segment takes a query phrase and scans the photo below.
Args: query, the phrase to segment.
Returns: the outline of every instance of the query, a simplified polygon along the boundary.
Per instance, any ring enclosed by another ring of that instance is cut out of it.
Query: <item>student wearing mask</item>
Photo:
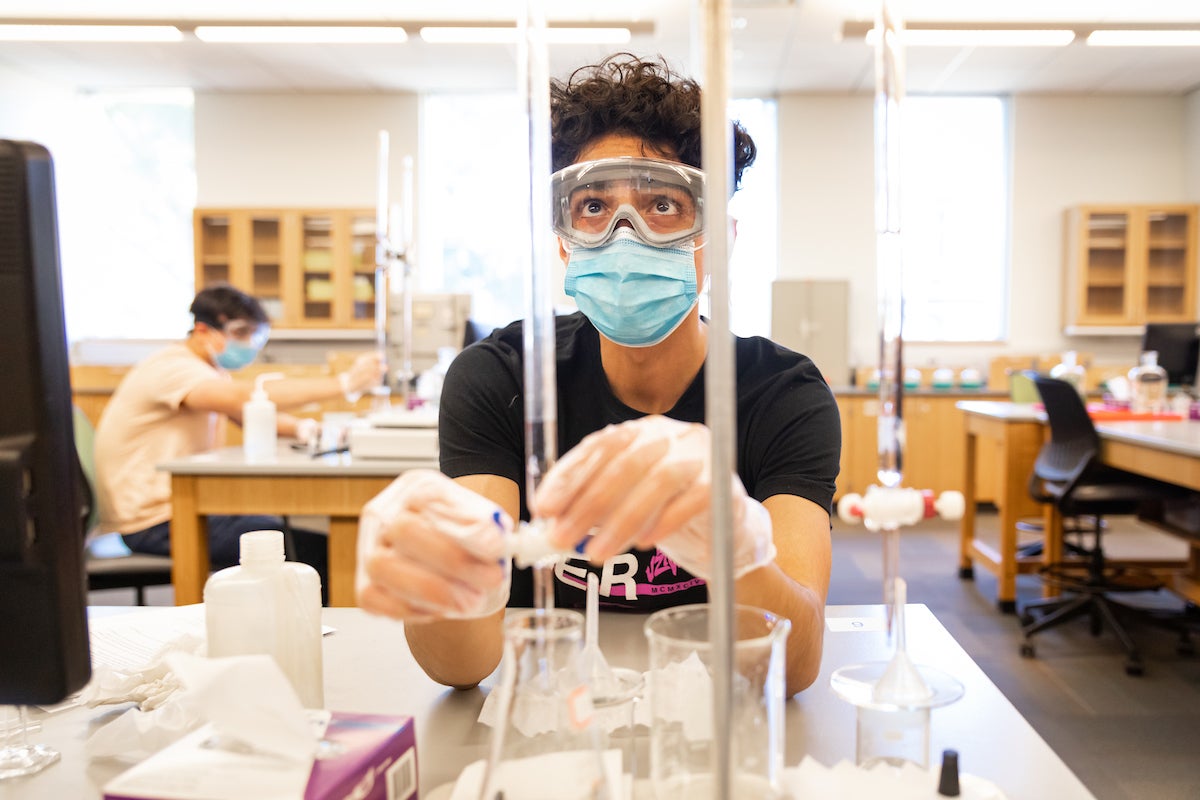
[[[132,368],[116,389],[97,426],[94,447],[97,501],[103,530],[120,532],[131,551],[170,555],[170,475],[155,468],[160,463],[213,449],[218,445],[226,418],[240,424],[243,404],[250,398],[254,382],[234,379],[230,374],[252,363],[270,335],[269,319],[257,300],[229,285],[216,285],[198,292],[189,310],[195,322],[186,339],[154,353]],[[347,372],[331,377],[272,380],[264,385],[270,398],[281,410],[366,390],[380,382],[384,368],[376,353],[361,355]],[[240,535],[251,530],[280,529],[281,519],[267,515],[208,516],[209,557],[214,569],[238,564]],[[294,558],[316,567],[325,580],[327,544],[324,534],[293,529]],[[278,413],[278,435],[305,440],[318,434],[316,422]]]
[[[554,228],[566,269],[565,289],[580,310],[556,320],[559,461],[532,499],[525,496],[522,324],[514,323],[461,353],[447,374],[440,418],[440,472],[407,473],[367,505],[360,532],[358,597],[366,610],[402,619],[412,652],[430,676],[447,685],[469,687],[490,673],[501,659],[503,607],[532,604],[531,575],[497,561],[512,520],[536,516],[549,521],[552,539],[562,548],[586,541],[582,557],[565,560],[555,569],[555,603],[565,607],[583,607],[587,571],[600,573],[602,607],[644,611],[706,600],[710,571],[708,509],[712,480],[733,481],[736,600],[790,618],[787,678],[789,694],[811,685],[819,669],[830,562],[830,513],[840,454],[840,424],[835,400],[814,363],[763,338],[736,338],[737,474],[712,476],[709,433],[704,423],[704,368],[709,332],[696,303],[706,280],[705,230],[727,221],[706,216],[703,204],[699,87],[659,64],[621,54],[553,84],[551,92]],[[744,128],[734,124],[735,187],[754,158],[755,146]]]

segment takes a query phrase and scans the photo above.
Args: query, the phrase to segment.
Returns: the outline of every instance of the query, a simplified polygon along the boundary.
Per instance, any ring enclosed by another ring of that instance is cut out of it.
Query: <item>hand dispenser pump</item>
[[[275,372],[259,375],[255,382],[255,387],[250,400],[242,405],[243,448],[245,460],[249,463],[260,463],[273,460],[276,454],[277,432],[276,406],[270,399],[264,387],[265,381],[283,378],[284,374]]]

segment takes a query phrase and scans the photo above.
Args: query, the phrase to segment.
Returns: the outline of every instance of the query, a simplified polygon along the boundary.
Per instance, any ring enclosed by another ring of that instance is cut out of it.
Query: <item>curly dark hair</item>
[[[202,322],[212,327],[220,328],[232,320],[244,320],[259,324],[269,323],[269,318],[258,300],[226,283],[218,283],[203,289],[197,293],[189,309],[196,322]]]
[[[575,70],[566,81],[552,80],[551,88],[552,169],[556,171],[576,162],[580,153],[589,143],[606,134],[627,134],[644,140],[662,155],[673,153],[683,163],[701,169],[701,132],[700,87],[696,82],[675,74],[661,57],[656,61],[644,60],[630,53],[618,53],[604,59],[600,63]],[[739,188],[744,170],[753,163],[757,153],[755,144],[740,122],[733,122],[734,189]]]

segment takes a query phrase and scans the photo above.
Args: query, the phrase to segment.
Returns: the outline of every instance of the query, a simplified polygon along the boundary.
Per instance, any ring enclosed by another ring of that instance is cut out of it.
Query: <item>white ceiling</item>
[[[515,47],[503,45],[431,45],[412,35],[407,43],[395,45],[251,45],[203,43],[190,37],[174,44],[0,43],[0,85],[27,82],[61,84],[91,89],[186,87],[207,91],[292,91],[296,92],[513,89],[516,81]],[[1092,93],[1184,93],[1200,86],[1200,48],[1095,48],[1078,41],[1062,48],[908,48],[908,87],[913,92],[972,93],[1049,92]],[[745,20],[733,33],[735,92],[740,95],[769,95],[789,91],[836,92],[870,90],[873,79],[872,52],[861,40],[839,41],[844,21],[870,19],[877,4],[871,0],[733,0],[733,17]],[[8,21],[57,17],[80,19],[164,19],[183,22],[240,19],[280,20],[279,7],[286,5],[288,19],[431,20],[500,18],[496,9],[513,6],[494,0],[225,0],[0,0],[0,16]],[[1200,3],[1195,0],[1072,0],[1008,0],[1001,2],[954,0],[911,0],[895,3],[910,20],[1058,21],[1159,21],[1200,24]],[[546,4],[553,20],[637,20],[653,23],[654,33],[637,35],[628,46],[552,46],[551,69],[559,77],[618,48],[646,55],[662,54],[683,71],[690,71],[691,2],[684,0],[552,0]]]

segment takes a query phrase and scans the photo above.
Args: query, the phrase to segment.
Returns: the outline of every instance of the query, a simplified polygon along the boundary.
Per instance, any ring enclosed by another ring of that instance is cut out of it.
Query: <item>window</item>
[[[425,291],[469,292],[473,298],[472,317],[498,326],[524,316],[524,233],[529,228],[524,203],[528,175],[524,157],[513,157],[524,149],[524,113],[515,94],[448,94],[425,96],[422,108],[422,215],[417,257],[420,288]],[[769,334],[770,286],[776,274],[777,169],[776,116],[774,101],[751,99],[732,101],[730,115],[742,121],[760,149],[756,163],[743,175],[743,187],[734,197],[729,210],[740,222],[731,265],[731,328],[740,335]]]
[[[778,229],[778,142],[775,100],[737,99],[730,103],[730,115],[741,122],[756,144],[757,156],[754,164],[743,175],[742,187],[731,200],[729,212],[737,221],[737,234],[730,261],[730,328],[741,336],[770,336],[771,310],[771,286],[777,275]]]
[[[67,332],[70,342],[91,338],[179,338],[191,324],[187,310],[192,298],[191,210],[195,202],[192,94],[189,90],[110,93],[64,93],[50,101],[34,96],[6,96],[0,107],[0,136],[31,139],[48,147],[55,162],[58,221]]]
[[[471,293],[473,319],[498,326],[523,317],[527,231],[529,227],[527,210],[528,174],[526,159],[518,156],[526,150],[524,112],[515,94],[452,94],[425,96],[422,106],[421,159],[422,212],[416,254],[418,283],[421,290]]]
[[[905,340],[937,342],[996,341],[1005,338],[1008,284],[1009,170],[1005,101],[994,97],[908,97],[903,111],[901,224],[903,233]]]

